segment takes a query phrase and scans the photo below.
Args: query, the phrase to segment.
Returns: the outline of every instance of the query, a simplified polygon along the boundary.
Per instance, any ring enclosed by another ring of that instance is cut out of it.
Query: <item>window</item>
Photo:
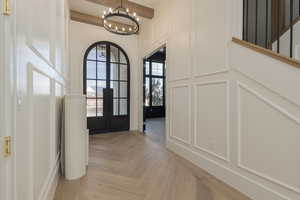
[[[97,45],[91,49],[88,53],[86,61],[86,86],[87,108],[87,116],[90,117],[102,117],[103,115],[103,89],[106,88],[106,45]]]
[[[157,76],[163,76],[163,63],[152,62],[152,75]]]
[[[85,62],[85,92],[87,100],[87,117],[104,117],[104,101],[105,97],[104,90],[107,89],[113,89],[113,98],[112,103],[113,107],[112,116],[121,116],[128,115],[129,92],[128,67],[128,58],[124,51],[122,51],[119,47],[108,42],[101,42],[92,46],[87,52]]]
[[[163,102],[164,89],[163,88],[163,78],[152,78],[152,106],[163,106],[164,103]]]

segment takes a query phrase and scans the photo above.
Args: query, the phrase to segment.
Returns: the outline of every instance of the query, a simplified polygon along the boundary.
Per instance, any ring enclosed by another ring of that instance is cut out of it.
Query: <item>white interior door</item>
[[[14,109],[15,103],[14,99],[15,95],[15,68],[13,54],[14,56],[14,15],[12,7],[14,2],[11,0],[7,1],[1,0],[0,31],[0,99],[0,200],[14,200],[14,178],[13,165],[15,156],[14,155],[14,149],[13,145],[14,135]],[[11,11],[10,15],[8,15],[8,9],[12,10]],[[7,149],[6,141],[10,143]],[[7,141],[11,138],[11,142]]]

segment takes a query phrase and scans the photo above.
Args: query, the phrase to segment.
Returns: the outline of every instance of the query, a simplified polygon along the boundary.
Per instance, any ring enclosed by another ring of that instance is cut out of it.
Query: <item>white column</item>
[[[66,180],[72,180],[80,178],[86,174],[87,146],[87,137],[88,139],[86,128],[86,103],[85,96],[81,95],[67,95],[65,98],[65,163],[66,169],[65,167]]]

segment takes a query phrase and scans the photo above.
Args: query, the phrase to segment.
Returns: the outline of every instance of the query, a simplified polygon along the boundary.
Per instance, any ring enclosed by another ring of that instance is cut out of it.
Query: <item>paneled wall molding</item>
[[[167,134],[167,147],[178,154],[190,160],[219,179],[236,188],[253,199],[258,200],[291,200],[300,199],[299,186],[297,180],[299,176],[296,168],[299,164],[297,154],[299,150],[297,146],[300,114],[300,96],[295,89],[300,83],[298,70],[268,57],[257,53],[232,42],[232,37],[241,38],[243,25],[243,0],[220,1],[216,0],[190,0],[186,2],[178,0],[173,0],[167,3],[158,2],[155,8],[156,14],[153,20],[147,23],[147,29],[139,35],[141,52],[147,52],[143,56],[152,52],[154,46],[159,43],[161,35],[167,38],[162,39],[167,42],[167,83],[169,84],[167,92],[167,117],[166,122]],[[237,82],[254,89],[260,93],[260,97],[267,100],[268,104],[254,95],[238,88]],[[242,92],[242,112],[238,107],[238,92]],[[184,120],[185,116],[189,116],[189,120]],[[238,126],[243,126],[243,129],[238,130]],[[168,23],[164,23],[164,19],[168,19]],[[207,114],[202,117],[201,112]],[[271,156],[273,150],[275,157]],[[281,173],[280,169],[287,171]],[[243,142],[242,148],[239,143]],[[162,32],[153,29],[158,29]]]
[[[217,75],[227,73],[229,73],[229,67],[226,67],[226,69],[212,72],[199,74],[194,73],[194,78],[199,78],[209,76]]]
[[[170,133],[170,138],[174,139],[183,143],[187,145],[191,145],[192,143],[191,138],[192,140],[191,133],[191,93],[191,89],[189,85],[187,84],[178,84],[178,85],[171,87],[170,101],[170,108],[171,106],[170,113]],[[187,90],[188,96],[184,98],[187,98],[188,105],[184,105],[184,106],[187,111],[188,118],[188,122],[186,131],[187,133],[187,139],[184,139],[174,135],[174,124],[175,124],[173,120],[174,120],[173,114],[175,114],[171,111],[174,111],[174,106],[176,106],[174,103],[174,97],[173,99],[174,91],[177,89],[181,89],[184,88]]]
[[[230,89],[229,86],[229,81],[227,80],[215,80],[217,81],[203,82],[198,82],[193,84],[194,102],[194,141],[195,141],[193,146],[197,149],[209,154],[214,157],[228,163],[230,162],[230,119],[229,92]],[[197,123],[198,117],[198,106],[197,102],[201,101],[201,99],[198,99],[198,90],[197,92],[198,87],[204,86],[208,86],[211,85],[225,85],[226,87],[226,100],[225,98],[226,104],[226,131],[226,157],[222,156],[217,153],[205,148],[200,146],[197,144],[198,126],[199,124]]]
[[[44,4],[44,6],[48,6],[47,12],[45,9],[44,15],[45,13],[44,17],[49,21],[45,21],[42,23],[31,23],[35,20],[35,13],[33,12],[29,14],[28,19],[29,23],[27,27],[25,41],[26,39],[26,46],[31,49],[32,52],[36,53],[38,57],[44,60],[48,63],[49,66],[55,66],[56,62],[55,63],[56,55],[55,56],[56,47],[55,40],[58,39],[54,33],[55,32],[50,30],[52,29],[56,29],[57,24],[55,12],[55,7],[52,4],[56,4],[56,1],[51,1],[54,3],[50,3]],[[40,3],[36,2],[33,4],[38,7]],[[29,9],[28,5],[25,9]],[[41,29],[45,29],[42,32]],[[36,34],[41,34],[39,35]],[[37,41],[34,40],[36,39]]]
[[[35,46],[29,37],[29,35],[26,42],[27,47],[29,48],[31,52],[29,53],[34,53],[36,57],[37,56],[40,60],[41,58],[46,64],[47,62],[47,65],[53,68],[55,68],[55,62],[50,59],[46,58],[38,49],[38,47],[35,47]]]
[[[167,46],[167,63],[169,64],[166,66],[170,68],[169,72],[171,72],[166,76],[169,76],[169,81],[173,81],[171,82],[178,81],[187,80],[191,78],[192,76],[192,58],[191,53],[192,55],[191,44],[191,35],[189,31],[183,31],[169,38]],[[172,59],[170,59],[172,54]]]
[[[279,106],[261,94],[250,88],[250,87],[243,83],[239,82],[237,82],[238,91],[237,94],[237,99],[238,105],[237,103],[238,117],[238,167],[243,170],[271,182],[290,190],[300,194],[300,187],[291,185],[268,175],[257,171],[257,170],[251,168],[244,165],[241,160],[242,160],[241,153],[242,152],[241,147],[242,143],[241,142],[242,133],[241,126],[242,128],[241,121],[242,123],[241,114],[241,91],[243,90],[250,93],[252,95],[263,103],[267,104],[269,106],[273,109],[277,111],[287,118],[295,123],[300,127],[300,119],[287,111],[283,108]]]
[[[153,43],[151,47],[147,49],[144,53],[142,53],[141,57],[144,58],[146,58],[150,56],[157,51],[162,47],[167,46],[167,39],[165,38],[166,39],[162,39],[158,41],[154,42]]]
[[[27,52],[26,50],[26,56],[28,56],[32,57],[31,63],[32,63],[33,68],[38,71],[48,76],[48,77],[53,79],[63,85],[66,85],[66,80],[63,74],[62,74],[55,69],[55,66],[50,63],[45,59],[39,56],[41,56],[35,49],[29,48]],[[50,67],[44,68],[46,67],[42,67],[46,65]]]
[[[12,61],[16,66],[16,98],[17,96],[15,123],[16,133],[14,139],[16,140],[17,148],[15,148],[14,163],[14,180],[16,184],[14,189],[15,193],[15,199],[30,200],[49,200],[53,199],[56,186],[58,182],[59,156],[60,149],[58,145],[60,134],[59,130],[61,119],[59,116],[61,109],[60,105],[66,90],[69,86],[68,69],[68,34],[69,19],[64,16],[68,16],[69,9],[67,0],[55,0],[51,1],[37,0],[31,1],[19,1],[14,7],[15,13],[17,13],[17,20],[11,19],[17,32],[14,36],[14,43],[16,50]],[[31,8],[35,8],[33,12],[28,12]],[[57,87],[59,91],[56,92]]]
[[[47,180],[46,180],[42,190],[39,196],[38,200],[49,200],[53,199],[55,194],[56,188],[58,184],[59,178],[59,173],[60,159],[60,155],[61,154],[57,155],[54,164],[55,162],[54,168],[52,169],[47,177]]]
[[[220,178],[226,183],[233,187],[242,192],[254,200],[258,199],[262,199],[261,197],[272,200],[293,200],[288,197],[281,194],[277,191],[266,186],[257,181],[250,178],[242,174],[231,168],[217,162],[207,157],[202,154],[191,149],[182,144],[175,141],[171,141],[167,141],[167,146],[170,150],[186,159],[205,170],[209,173],[214,175]]]
[[[157,47],[162,46],[166,44],[168,39],[168,35],[166,34],[167,35],[162,35],[159,37],[157,37],[157,39],[152,41],[152,48],[151,48],[152,50],[156,48],[154,47]]]
[[[300,102],[298,102],[293,99],[289,98],[285,95],[284,95],[281,93],[277,91],[272,88],[268,87],[268,85],[266,85],[266,84],[255,79],[251,76],[248,74],[237,68],[232,68],[232,72],[236,73],[244,77],[245,77],[250,80],[262,86],[270,91],[271,91],[282,98],[294,105],[298,106],[298,107],[300,106]]]
[[[170,82],[174,83],[175,82],[186,81],[190,79],[190,77],[182,77],[184,78],[179,78],[171,79]]]
[[[228,11],[231,11],[231,33],[232,37],[236,37],[241,39],[243,34],[243,0],[232,0],[231,3],[231,9]]]

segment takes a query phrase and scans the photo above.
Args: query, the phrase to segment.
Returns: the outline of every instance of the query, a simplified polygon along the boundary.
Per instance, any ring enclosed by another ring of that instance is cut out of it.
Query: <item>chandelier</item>
[[[130,12],[129,8],[124,8],[123,4],[123,0],[121,0],[121,5],[118,7],[114,9],[110,8],[109,9],[108,11],[104,11],[102,17],[103,21],[103,25],[106,30],[113,33],[121,35],[129,35],[138,34],[139,30],[139,18],[135,12],[130,13]]]

